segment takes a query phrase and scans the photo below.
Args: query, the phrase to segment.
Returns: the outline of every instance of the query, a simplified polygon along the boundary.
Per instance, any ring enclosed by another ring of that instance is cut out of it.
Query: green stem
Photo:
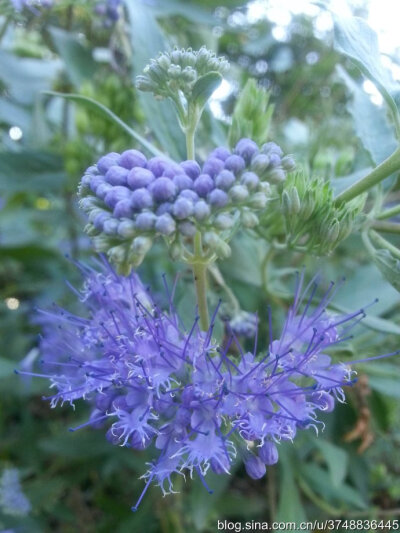
[[[400,214],[400,204],[397,205],[378,214],[376,218],[381,220],[390,218],[398,214]]]
[[[237,314],[240,310],[240,305],[234,293],[226,283],[219,269],[216,265],[211,265],[213,266],[209,266],[209,270],[213,277],[217,283],[225,292],[229,301],[232,306],[232,311]]]
[[[400,250],[389,242],[376,232],[372,229],[369,234],[370,237],[374,244],[380,248],[387,249],[396,257],[400,259]]]
[[[194,238],[194,257],[192,266],[195,284],[196,293],[199,317],[200,319],[200,326],[201,330],[206,331],[209,329],[209,318],[207,302],[207,269],[208,265],[203,256],[201,233],[198,231]]]
[[[335,204],[339,205],[344,202],[347,202],[358,196],[371,188],[396,171],[400,169],[400,147],[395,152],[379,165],[369,174],[352,185],[336,197]]]
[[[185,132],[186,139],[186,143],[187,159],[189,159],[194,160],[195,158],[195,141],[194,143],[195,135],[195,127],[188,127]]]
[[[372,228],[385,233],[400,234],[400,224],[392,222],[380,221],[377,220],[372,222],[371,226]]]

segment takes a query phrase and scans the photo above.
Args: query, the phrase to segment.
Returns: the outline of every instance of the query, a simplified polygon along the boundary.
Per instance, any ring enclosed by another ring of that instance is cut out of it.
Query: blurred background
[[[76,189],[83,171],[106,152],[141,147],[125,132],[97,110],[43,92],[79,93],[97,100],[175,159],[184,158],[184,141],[171,107],[135,90],[133,79],[158,52],[173,46],[198,48],[203,45],[228,58],[232,67],[204,113],[197,141],[199,158],[218,145],[226,145],[227,130],[241,89],[250,76],[269,91],[274,110],[269,136],[310,173],[332,181],[339,190],[383,160],[397,146],[377,87],[334,47],[332,12],[363,17],[378,34],[382,62],[397,83],[400,77],[399,7],[390,0],[311,2],[303,0],[197,0],[128,0],[110,12],[105,3],[80,0],[62,0],[53,3],[0,0],[0,529],[33,532],[153,532],[216,531],[217,521],[275,520],[292,521],[333,518],[400,519],[400,397],[399,360],[395,358],[359,366],[359,383],[347,393],[347,402],[324,419],[327,428],[318,438],[310,431],[299,435],[295,443],[282,445],[281,459],[260,482],[249,479],[239,464],[233,476],[211,476],[209,483],[215,491],[211,497],[197,481],[188,481],[180,493],[163,499],[157,486],[150,489],[138,513],[129,510],[142,489],[147,454],[109,445],[102,432],[88,429],[72,434],[66,429],[85,418],[86,406],[51,408],[41,397],[49,392],[47,382],[14,376],[14,368],[33,369],[40,356],[37,348],[40,329],[35,318],[35,307],[49,307],[55,301],[73,310],[76,302],[65,280],[79,286],[79,274],[70,259],[89,261],[93,254],[90,241],[83,232],[84,218],[77,208]],[[274,306],[274,323],[281,324],[288,301],[281,295],[293,293],[293,270],[304,265],[308,276],[320,269],[328,280],[346,276],[347,284],[334,300],[341,309],[357,309],[379,297],[381,301],[370,309],[366,324],[338,357],[345,360],[390,352],[398,348],[400,299],[398,293],[370,257],[356,232],[325,259],[285,249],[270,261],[268,272],[262,267],[268,245],[246,233],[236,235],[231,259],[220,264],[226,281],[238,296],[243,309],[265,316],[268,302]],[[171,262],[160,244],[140,268],[140,275],[158,291],[162,290],[160,273],[166,272],[170,280],[183,266]],[[185,289],[191,274],[184,271],[176,302],[181,312],[193,308],[194,294]],[[398,202],[400,193],[394,177],[390,184],[392,202]],[[12,489],[9,503],[4,493]]]

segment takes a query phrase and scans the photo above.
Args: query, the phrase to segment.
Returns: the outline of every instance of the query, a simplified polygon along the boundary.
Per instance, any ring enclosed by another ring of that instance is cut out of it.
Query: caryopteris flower
[[[173,474],[197,473],[209,491],[204,478],[210,467],[217,474],[228,473],[237,454],[243,460],[248,474],[255,479],[263,476],[267,466],[277,462],[279,443],[283,440],[293,440],[298,430],[323,425],[318,419],[318,411],[332,411],[336,401],[344,402],[343,387],[354,383],[353,372],[347,364],[333,362],[325,351],[347,339],[349,331],[365,316],[363,309],[348,315],[329,315],[326,310],[333,293],[333,283],[317,305],[313,302],[317,284],[314,279],[303,292],[302,276],[298,278],[294,302],[289,311],[281,334],[276,338],[272,333],[269,311],[269,344],[257,355],[257,338],[252,352],[243,352],[234,334],[221,345],[213,338],[213,328],[218,312],[217,308],[207,332],[200,331],[197,317],[187,329],[175,311],[170,295],[169,312],[163,312],[155,303],[134,272],[128,277],[118,276],[106,262],[101,271],[81,267],[85,277],[84,290],[78,294],[84,311],[81,317],[60,309],[43,313],[44,333],[41,343],[43,370],[38,376],[49,379],[55,393],[48,397],[52,406],[82,398],[89,402],[92,410],[89,420],[71,431],[85,426],[104,427],[109,442],[140,450],[154,444],[155,457],[143,475],[146,485],[134,508],[136,509],[151,482],[156,482],[164,493],[173,492]]]
[[[179,164],[162,157],[148,158],[138,150],[128,150],[120,154],[114,152],[104,156],[93,166],[88,168],[82,179],[80,187],[81,207],[88,214],[89,222],[85,230],[93,237],[95,247],[98,252],[107,252],[111,261],[117,265],[139,264],[151,246],[154,238],[160,236],[165,238],[175,253],[182,255],[183,245],[199,231],[203,234],[203,241],[212,253],[225,257],[231,252],[226,243],[236,226],[255,227],[258,223],[257,212],[265,208],[270,195],[271,185],[283,183],[287,170],[293,169],[293,159],[283,156],[282,150],[275,143],[269,142],[259,148],[251,139],[241,139],[232,152],[225,148],[216,148],[202,166],[192,160],[184,161]]]

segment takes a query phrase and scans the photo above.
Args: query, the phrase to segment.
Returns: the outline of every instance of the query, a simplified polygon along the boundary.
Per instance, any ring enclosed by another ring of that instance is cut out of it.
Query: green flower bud
[[[218,215],[215,219],[214,224],[216,228],[223,230],[230,229],[234,224],[234,220],[231,216],[222,213]]]
[[[136,234],[135,225],[133,221],[127,219],[119,223],[117,231],[120,236],[124,238],[132,238]]]
[[[93,237],[93,246],[95,251],[99,253],[108,251],[112,245],[113,241],[106,235],[102,232],[100,235]]]
[[[251,228],[255,227],[259,224],[259,220],[256,214],[251,211],[245,211],[241,213],[241,218],[243,226],[247,228]]]
[[[237,202],[241,202],[247,199],[249,195],[249,192],[246,186],[242,185],[234,185],[230,190],[230,195],[233,201]]]
[[[255,208],[258,209],[264,209],[267,203],[267,197],[265,193],[263,192],[258,192],[253,195],[252,196],[250,200],[250,205]]]
[[[267,178],[268,180],[269,181],[274,184],[278,184],[284,182],[286,178],[286,174],[284,170],[280,168],[275,168],[268,172]],[[264,156],[267,157],[269,156]]]
[[[204,236],[204,242],[208,245],[210,249],[216,253],[219,258],[224,259],[230,257],[231,253],[231,249],[229,245],[219,237],[216,233],[212,232],[207,232]]]
[[[108,254],[107,254],[111,262],[117,265],[126,262],[127,256],[127,249],[126,245],[122,244],[120,245],[114,246],[110,248],[109,247]]]

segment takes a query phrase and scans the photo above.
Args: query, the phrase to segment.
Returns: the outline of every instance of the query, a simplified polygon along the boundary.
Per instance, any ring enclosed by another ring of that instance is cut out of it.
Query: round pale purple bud
[[[279,145],[278,145],[274,142],[270,142],[263,144],[260,150],[266,154],[272,153],[276,153],[280,158],[283,154],[283,152]]]
[[[147,208],[152,207],[153,203],[153,199],[152,196],[148,190],[144,188],[141,188],[134,191],[131,195],[131,207],[137,210],[141,210]]]
[[[196,220],[201,221],[209,217],[210,213],[210,208],[208,204],[203,200],[200,200],[195,204],[194,209],[194,215],[196,219]]]
[[[85,188],[89,188],[90,187],[91,177],[93,177],[89,174],[85,174],[81,179],[80,186]]]
[[[147,158],[140,151],[133,149],[127,150],[122,153],[118,161],[119,165],[129,170],[135,167],[145,167],[147,162]]]
[[[289,172],[294,170],[296,168],[296,164],[294,160],[291,156],[287,156],[283,157],[281,162],[283,169]]]
[[[185,198],[178,198],[175,202],[173,206],[173,210],[172,211],[174,216],[178,219],[182,220],[192,215],[193,211],[193,203],[189,200]]]
[[[126,187],[122,186],[115,186],[105,195],[104,199],[104,203],[110,208],[114,208],[117,203],[121,200],[129,198],[132,192]]]
[[[222,147],[218,147],[212,151],[210,155],[210,157],[216,158],[221,160],[224,161],[231,155],[230,151],[226,148]]]
[[[230,229],[234,224],[234,219],[230,216],[226,214],[222,213],[217,216],[214,223],[216,228],[223,230]]]
[[[206,174],[201,174],[194,182],[194,189],[195,191],[199,196],[203,197],[207,196],[208,193],[214,189],[214,182],[210,175]]]
[[[164,235],[168,235],[174,232],[176,227],[176,225],[174,219],[167,213],[165,213],[157,218],[155,226],[155,229],[160,233]]]
[[[281,158],[280,157],[277,153],[273,152],[269,154],[270,164],[271,167],[276,167],[280,166],[281,162]]]
[[[133,221],[129,220],[124,220],[119,223],[117,231],[120,236],[124,238],[132,238],[135,234],[136,233],[135,229],[135,225]]]
[[[103,182],[96,188],[96,196],[102,199],[104,199],[107,193],[113,189],[112,185],[111,185],[107,183]]]
[[[224,165],[223,161],[214,157],[211,157],[204,163],[202,171],[203,174],[207,174],[212,177],[216,176],[218,174],[223,170],[224,166]]]
[[[261,459],[257,455],[250,454],[244,458],[244,463],[246,471],[249,476],[254,479],[259,479],[263,477],[266,473],[266,469],[265,465]]]
[[[249,162],[253,156],[259,152],[257,144],[253,140],[246,138],[242,138],[237,144],[235,148],[234,152]]]
[[[97,214],[96,215],[92,223],[93,223],[94,227],[99,230],[103,230],[103,226],[104,222],[110,218],[111,218],[109,213],[103,211]]]
[[[196,161],[192,160],[187,160],[180,163],[181,168],[182,168],[187,175],[193,180],[197,178],[200,175],[201,171],[200,167]]]
[[[172,213],[173,205],[173,203],[169,202],[165,202],[161,204],[160,204],[156,211],[156,213],[158,216],[162,215],[166,213]]]
[[[225,161],[225,168],[229,170],[230,170],[236,174],[241,172],[245,167],[245,162],[243,158],[238,155],[230,155]]]
[[[138,167],[134,167],[129,173],[127,177],[127,183],[129,187],[133,190],[146,187],[155,180],[155,175],[149,170],[144,168]]]
[[[179,224],[179,232],[183,235],[189,237],[193,237],[196,233],[196,226],[192,223],[188,221],[186,221]]]
[[[179,197],[181,198],[185,198],[190,200],[193,202],[197,202],[195,201],[199,200],[199,195],[194,191],[190,189],[186,189],[181,192],[180,191]]]
[[[178,190],[178,191],[182,191],[186,189],[191,189],[193,186],[193,182],[191,178],[185,174],[179,174],[174,176],[172,181],[176,186]]]
[[[97,187],[104,183],[104,177],[100,175],[94,175],[96,176],[92,176],[90,180],[90,189],[95,193],[96,193]]]
[[[141,231],[149,231],[153,229],[155,224],[156,219],[156,215],[154,213],[150,212],[145,212],[138,214],[138,215],[135,220],[135,224],[137,229]]]
[[[177,192],[177,188],[175,184],[174,184],[172,180],[166,177],[161,177],[156,179],[151,186],[151,190],[154,198],[157,202],[162,202],[173,199]]]
[[[269,172],[267,178],[271,183],[275,183],[276,184],[281,183],[286,180],[286,175],[284,170],[280,168],[275,168]]]
[[[181,168],[178,164],[172,163],[168,166],[167,166],[163,172],[162,176],[168,177],[168,178],[172,179],[175,175],[183,173]]]
[[[268,168],[270,164],[270,158],[268,155],[264,154],[258,154],[253,158],[251,163],[251,167],[257,174],[261,174],[265,172]]]
[[[233,201],[237,202],[241,202],[247,199],[249,195],[248,189],[243,185],[236,185],[230,189],[230,195]]]
[[[132,214],[132,209],[131,202],[129,199],[125,199],[119,201],[114,208],[113,213],[114,217],[119,218],[125,218],[123,217],[129,218]]]
[[[259,183],[259,179],[257,175],[253,172],[248,171],[250,172],[245,172],[241,177],[241,183],[245,186],[250,190],[252,190],[256,189]]]
[[[211,205],[217,207],[223,207],[227,204],[229,199],[228,196],[223,190],[219,189],[214,189],[208,196],[208,200]]]
[[[110,167],[105,176],[105,181],[114,186],[119,185],[127,185],[127,180],[128,170],[120,166],[115,165]]]
[[[103,222],[103,231],[108,235],[113,235],[117,233],[119,222],[117,219],[111,217]]]
[[[258,453],[261,460],[267,465],[273,465],[277,463],[279,458],[279,455],[277,447],[275,443],[271,441],[266,441],[259,449]]]
[[[236,178],[235,177],[235,176],[231,171],[227,170],[222,170],[218,175],[215,180],[216,186],[221,189],[226,190],[230,188],[234,183]]]
[[[108,154],[99,159],[97,163],[97,167],[99,171],[103,174],[107,172],[109,168],[115,165],[118,165],[118,161],[121,155],[115,152],[112,152]]]
[[[160,177],[166,168],[171,164],[169,161],[162,157],[154,157],[147,162],[147,167],[156,177]]]

